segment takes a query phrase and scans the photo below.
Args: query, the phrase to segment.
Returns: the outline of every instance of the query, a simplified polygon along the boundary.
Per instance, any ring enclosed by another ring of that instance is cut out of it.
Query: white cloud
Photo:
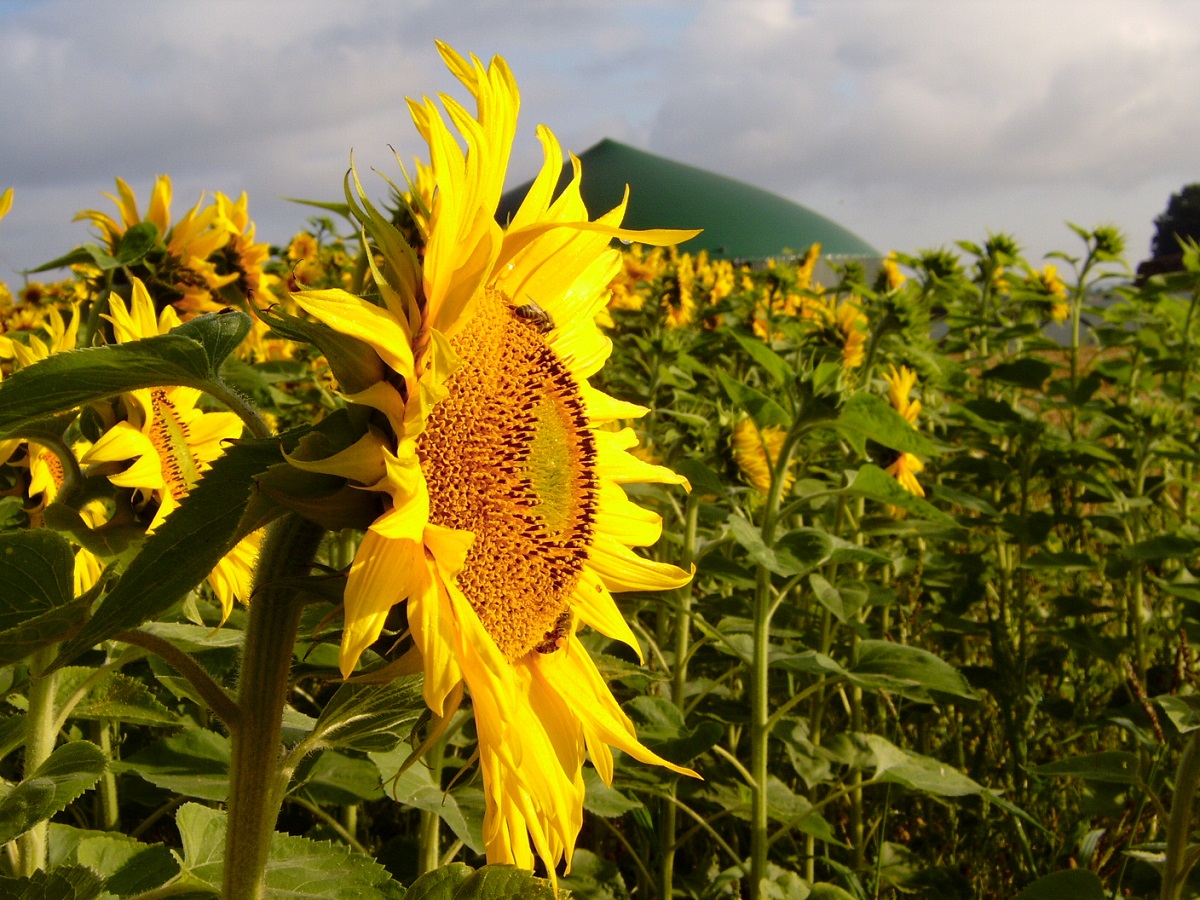
[[[544,121],[576,152],[606,135],[780,192],[842,222],[878,246],[906,249],[982,237],[987,228],[1013,230],[1036,255],[1071,242],[1062,220],[1113,221],[1130,231],[1134,257],[1148,244],[1153,218],[1182,183],[1200,179],[1194,152],[1200,131],[1200,23],[1183,2],[863,2],[558,0],[518,6],[497,2],[259,2],[180,0],[160,4],[48,0],[0,7],[0,187],[16,187],[15,209],[0,227],[0,268],[22,268],[59,254],[87,235],[69,220],[77,208],[99,206],[118,174],[146,196],[155,173],[172,174],[180,210],[203,191],[248,192],[261,238],[284,242],[308,214],[278,199],[282,194],[337,199],[351,147],[362,166],[395,171],[388,143],[408,159],[421,147],[408,119],[403,97],[458,89],[435,55],[433,39],[440,36],[462,51],[506,55],[523,89],[522,123],[509,182],[530,178],[540,160],[532,126]]]

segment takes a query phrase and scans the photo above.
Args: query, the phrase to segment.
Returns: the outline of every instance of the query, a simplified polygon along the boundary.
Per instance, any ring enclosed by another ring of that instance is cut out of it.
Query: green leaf
[[[1053,367],[1043,360],[1029,357],[995,365],[983,373],[984,378],[1036,391],[1040,390],[1045,382],[1053,372]]]
[[[96,783],[104,772],[108,761],[107,755],[97,746],[85,741],[75,741],[58,746],[33,774],[18,784],[0,802],[0,844],[11,840],[64,808]]]
[[[379,769],[371,760],[332,751],[323,751],[315,757],[315,761],[305,769],[303,784],[295,788],[319,805],[351,805],[368,800],[382,799],[384,795]]]
[[[436,813],[465,845],[477,853],[483,853],[485,849],[482,831],[482,818],[464,815],[458,800],[464,793],[463,787],[447,791],[433,782],[430,770],[418,761],[401,774],[397,774],[412,752],[411,746],[402,745],[386,753],[369,753],[385,782],[388,795],[402,805]]]
[[[893,450],[926,456],[937,455],[938,447],[919,431],[886,401],[873,394],[860,392],[855,394],[846,402],[836,423],[840,429],[860,434],[875,442]]]
[[[128,266],[140,260],[155,247],[159,239],[159,230],[153,222],[143,221],[130,226],[121,237],[117,249],[115,260],[118,266]]]
[[[980,793],[984,790],[978,783],[956,769],[929,757],[901,749],[879,735],[867,734],[863,737],[874,756],[876,769],[874,775],[877,780],[898,784],[907,788],[936,796],[963,796]]]
[[[1057,569],[1065,571],[1081,571],[1097,568],[1097,562],[1087,555],[1068,551],[1058,552],[1037,552],[1019,564],[1017,568],[1040,569]]]
[[[735,407],[748,413],[760,429],[770,426],[775,426],[787,429],[791,424],[791,416],[775,401],[758,391],[731,378],[723,372],[717,371],[718,380]]]
[[[606,818],[616,818],[634,809],[642,808],[643,804],[635,798],[628,796],[605,784],[596,771],[590,767],[582,769],[585,788],[584,808],[591,813]]]
[[[0,895],[9,900],[95,900],[105,889],[104,880],[89,868],[78,866],[64,866],[49,872],[39,870],[29,877],[16,878],[0,877]]]
[[[114,771],[132,773],[159,787],[176,794],[212,801],[223,801],[228,797],[230,762],[230,743],[228,738],[214,732],[198,728],[189,728],[175,735],[160,739],[127,758],[113,763]]]
[[[237,541],[261,522],[243,523],[243,514],[254,487],[254,477],[281,459],[279,440],[248,440],[235,443],[220,456],[174,511],[150,536],[112,589],[105,595],[90,621],[62,650],[54,665],[61,665],[100,642],[111,639],[122,630],[135,627],[168,609],[206,578],[220,560],[236,545]]]
[[[1072,900],[1106,900],[1106,894],[1100,877],[1095,873],[1086,869],[1068,869],[1046,875],[1024,889],[1016,896],[1015,900],[1063,900],[1068,897]]]
[[[625,708],[637,723],[638,739],[665,759],[683,766],[721,740],[723,729],[718,723],[708,720],[699,722],[694,729],[687,728],[681,710],[664,697],[641,696],[633,699]]]
[[[265,874],[265,900],[297,900],[301,898],[336,900],[398,900],[406,896],[403,887],[392,880],[385,869],[373,859],[354,852],[343,846],[277,833],[272,836],[270,855]],[[225,813],[188,802],[179,809],[176,819],[183,847],[183,868],[189,875],[214,889],[219,888],[223,881]]]
[[[827,533],[819,529],[804,528],[791,531],[776,540],[774,551],[778,574],[788,576],[808,571],[826,562],[831,556],[834,546],[833,538]]]
[[[50,864],[53,869],[65,865],[80,865],[88,867],[106,878],[105,889],[107,893],[122,896],[135,895],[161,886],[178,874],[180,867],[172,852],[162,844],[147,845],[128,836],[113,832],[91,831],[54,823],[50,827]]]
[[[421,676],[406,676],[381,685],[369,684],[343,684],[327,703],[316,723],[314,738],[323,747],[337,747],[366,751],[385,751],[393,749],[404,737],[425,710]]]
[[[175,726],[180,724],[181,719],[156,700],[142,681],[119,673],[111,673],[91,688],[69,714],[72,719],[96,720],[115,719],[129,724],[153,726]],[[57,703],[59,707],[96,671],[89,667],[66,667],[59,671],[57,689]]]
[[[807,572],[827,559],[832,550],[832,542],[828,534],[817,529],[798,529],[780,538],[774,548],[768,548],[763,542],[758,528],[740,516],[735,515],[728,518],[731,533],[737,542],[746,549],[752,561],[774,573],[786,577]]]
[[[753,336],[730,331],[737,342],[759,367],[768,373],[776,384],[782,386],[788,384],[793,375],[792,366],[783,358],[762,341]]]
[[[615,861],[604,859],[585,849],[577,848],[571,859],[570,874],[558,878],[559,887],[568,891],[573,900],[628,900],[629,894],[618,865]]]
[[[205,314],[173,329],[170,333],[127,343],[62,352],[17,371],[0,383],[0,439],[20,432],[31,422],[128,391],[150,387],[184,385],[204,389],[219,381],[220,365],[249,332],[251,319],[239,311]]]
[[[839,840],[832,827],[815,809],[810,801],[796,794],[783,782],[775,776],[768,776],[767,788],[768,798],[768,814],[770,818],[793,827],[822,841],[845,847],[846,845]]]
[[[845,488],[847,493],[858,495],[907,510],[924,518],[949,525],[957,525],[951,517],[936,508],[925,500],[910,493],[900,486],[897,481],[880,468],[869,463],[859,468]]]
[[[954,667],[935,655],[921,648],[880,640],[865,640],[857,643],[854,664],[850,671],[851,679],[864,686],[894,691],[910,699],[927,702],[932,700],[928,690],[976,700],[977,695],[962,675]]]
[[[1067,776],[1083,778],[1088,780],[1114,784],[1137,784],[1139,780],[1139,764],[1137,756],[1133,753],[1121,751],[1103,751],[1098,753],[1086,754],[1032,767],[1032,771],[1040,775]]]
[[[1122,548],[1120,554],[1127,559],[1146,561],[1168,559],[1186,559],[1194,556],[1197,549],[1196,542],[1186,537],[1171,535],[1160,535]]]
[[[671,464],[675,471],[688,479],[693,490],[698,492],[701,496],[705,495],[724,496],[727,492],[725,485],[716,473],[699,459],[695,457],[686,457]]]
[[[489,865],[475,871],[463,864],[455,863],[424,874],[412,884],[404,896],[405,900],[557,900],[556,893],[550,883],[525,870],[503,865]]]
[[[1161,706],[1172,723],[1180,733],[1187,733],[1200,727],[1200,695],[1193,694],[1184,696],[1174,695],[1164,695],[1153,698]]]
[[[849,591],[844,594],[818,573],[811,573],[809,577],[809,583],[818,602],[843,624],[861,607],[866,598],[864,591]]]
[[[86,602],[75,602],[73,595],[74,554],[67,540],[53,531],[40,529],[0,534],[0,665],[10,664],[26,657],[40,649],[62,640],[82,623],[86,615]]]
[[[361,391],[383,379],[384,369],[382,361],[376,352],[366,343],[337,331],[323,324],[269,310],[260,310],[259,314],[275,333],[292,340],[313,344],[319,349],[329,363],[332,371],[344,391],[351,394]]]

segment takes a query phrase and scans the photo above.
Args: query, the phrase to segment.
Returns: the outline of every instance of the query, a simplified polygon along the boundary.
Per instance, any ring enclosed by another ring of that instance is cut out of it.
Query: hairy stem
[[[263,896],[265,868],[269,858],[270,844],[291,771],[285,766],[282,742],[282,717],[289,689],[289,674],[303,603],[296,588],[284,580],[306,573],[324,535],[320,527],[290,514],[272,526],[263,547],[247,624],[238,696],[239,726],[232,732],[232,758],[223,897],[227,900],[258,900]]]

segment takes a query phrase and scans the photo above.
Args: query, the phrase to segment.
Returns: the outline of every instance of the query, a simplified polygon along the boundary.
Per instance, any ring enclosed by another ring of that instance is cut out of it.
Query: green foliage
[[[1193,648],[1200,639],[1197,491],[1200,254],[1185,248],[1181,270],[1131,284],[1116,230],[1074,228],[1083,248],[1035,268],[1006,234],[890,260],[876,271],[837,266],[817,284],[813,256],[746,267],[663,251],[628,250],[609,313],[615,353],[593,385],[650,411],[634,421],[644,456],[687,476],[691,493],[629,484],[629,497],[663,518],[664,539],[641,553],[697,570],[692,585],[669,594],[621,596],[643,657],[585,627],[580,634],[647,749],[704,777],[702,782],[616,754],[612,785],[587,766],[581,778],[585,822],[562,894],[593,898],[738,896],[811,898],[1158,896],[1180,787],[1170,774],[1200,725]],[[382,361],[366,344],[308,320],[279,293],[277,308],[200,315],[172,331],[123,344],[112,342],[106,303],[143,277],[160,308],[183,301],[162,233],[143,222],[110,244],[73,252],[88,301],[58,304],[86,339],[72,351],[49,318],[16,332],[0,390],[0,554],[0,690],[9,708],[0,723],[0,825],[20,849],[0,880],[5,897],[216,896],[222,888],[226,819],[213,805],[227,802],[239,711],[234,699],[248,613],[236,605],[225,623],[205,578],[249,535],[293,513],[327,534],[314,555],[245,589],[242,602],[286,589],[300,599],[279,751],[281,817],[268,864],[268,897],[551,898],[551,883],[516,869],[489,865],[470,701],[441,720],[424,709],[423,682],[400,657],[409,626],[399,602],[364,660],[376,682],[338,682],[339,604],[361,531],[382,511],[380,496],[341,476],[294,467],[345,451],[386,423],[337,396],[378,382]],[[130,391],[178,385],[205,392],[198,409],[234,409],[253,434],[230,439],[189,485],[177,511],[147,533],[163,494],[118,483],[135,462],[84,463],[88,448],[117,423],[137,428]],[[329,220],[316,220],[311,253],[300,239],[276,253],[273,276],[294,286],[361,286],[373,260],[354,260]],[[18,867],[30,837],[51,818],[45,872]],[[327,208],[368,217],[375,240],[397,240],[378,209]],[[20,748],[49,733],[48,757],[26,768]]]

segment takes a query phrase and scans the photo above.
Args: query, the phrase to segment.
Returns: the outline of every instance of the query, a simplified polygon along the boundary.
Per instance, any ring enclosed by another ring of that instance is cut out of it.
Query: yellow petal
[[[585,567],[571,598],[572,609],[584,623],[610,638],[623,642],[634,650],[640,663],[645,661],[639,644],[627,621],[618,608],[613,597],[598,575]]]
[[[589,558],[589,564],[597,573],[610,591],[651,591],[676,589],[690,582],[692,575],[670,564],[645,559],[639,556],[623,544],[607,535],[597,533]]]

